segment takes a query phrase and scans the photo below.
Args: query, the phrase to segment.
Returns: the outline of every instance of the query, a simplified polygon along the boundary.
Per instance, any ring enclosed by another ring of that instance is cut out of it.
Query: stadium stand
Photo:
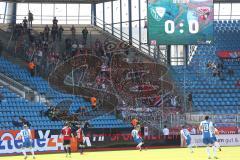
[[[76,96],[68,94],[64,94],[59,92],[55,90],[50,87],[47,81],[40,77],[32,77],[29,72],[25,69],[20,69],[19,66],[13,64],[5,59],[1,57],[0,60],[1,72],[10,77],[22,83],[23,84],[28,86],[40,93],[45,95],[50,101],[51,105],[56,106],[65,100],[70,100],[72,101],[69,109],[70,113],[74,113],[78,110],[80,106],[84,106],[86,113],[82,116],[80,118],[81,121],[91,120],[92,118],[93,124],[92,122],[93,127],[100,128],[108,127],[112,128],[117,127],[128,127],[130,126],[121,120],[117,120],[114,116],[107,114],[103,111],[99,110],[93,112],[91,108],[91,103],[83,98]],[[15,113],[18,115],[23,116],[25,112],[30,114],[26,115],[30,122],[34,121],[33,122],[34,125],[35,120],[40,117],[40,112],[35,112],[36,119],[32,119],[27,116],[31,115],[31,110],[26,107],[21,106],[22,103],[17,102],[23,102],[27,101],[23,99],[15,102],[14,99],[6,99],[8,103],[2,103],[2,108],[8,106],[8,104],[12,104],[18,106],[22,109],[20,113]],[[49,119],[43,119],[46,120],[42,122],[37,120],[35,127],[42,128],[46,127],[45,122],[48,123]],[[7,114],[12,116],[7,118],[8,119],[3,118],[3,121],[7,123],[11,123],[11,117],[13,118],[15,115]],[[45,104],[40,104],[39,111],[48,108]],[[39,103],[30,103],[29,101],[29,105],[27,102],[27,106],[39,106]],[[62,128],[63,123],[59,121],[55,127]],[[15,93],[6,92],[6,98],[9,93],[10,96]],[[50,122],[49,125],[53,125]],[[102,115],[102,120],[101,118]]]
[[[196,112],[220,114],[235,114],[239,113],[238,107],[240,104],[239,97],[240,99],[240,91],[236,84],[240,77],[239,62],[233,59],[222,59],[217,56],[217,52],[224,50],[235,51],[240,49],[240,47],[238,43],[240,39],[239,34],[240,30],[238,26],[239,26],[240,22],[235,20],[231,21],[214,21],[215,26],[214,31],[215,39],[212,45],[199,45],[187,67],[183,66],[176,66],[172,67],[173,71],[177,73],[175,78],[179,85],[183,86],[182,89],[188,93],[192,92],[193,96],[193,111]],[[234,74],[229,73],[229,69],[232,69]],[[209,68],[209,64],[213,64],[213,68],[210,66]]]

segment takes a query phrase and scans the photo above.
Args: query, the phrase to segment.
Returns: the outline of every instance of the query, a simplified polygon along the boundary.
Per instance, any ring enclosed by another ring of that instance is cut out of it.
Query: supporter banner
[[[103,129],[104,130],[99,130],[91,129],[84,135],[86,136],[84,140],[86,147],[91,148],[101,148],[118,147],[116,148],[123,147],[127,147],[136,146],[133,141],[129,130],[118,131],[110,133],[108,128],[107,132]],[[60,130],[34,130],[35,133],[33,143],[34,150],[43,152],[46,151],[58,151],[63,150],[62,141],[60,137]],[[0,131],[0,154],[7,153],[21,153],[22,140],[20,140],[18,135],[19,131]],[[160,136],[153,136],[149,135],[144,137],[146,146],[176,146],[180,145],[180,138],[178,135],[166,136],[168,137]],[[71,144],[73,151],[77,151],[77,143],[76,139],[72,139],[72,143]]]
[[[148,0],[148,31],[149,43],[155,41],[160,45],[187,44],[208,44],[213,41],[213,0]]]
[[[240,58],[240,51],[220,51],[218,52],[217,53],[218,57],[224,59],[235,59]]]
[[[240,134],[221,134],[223,135],[219,135],[217,136],[218,142],[219,142],[221,146],[240,146]],[[191,136],[192,140],[192,144],[196,145],[197,146],[205,146],[202,142],[202,135],[193,135]]]

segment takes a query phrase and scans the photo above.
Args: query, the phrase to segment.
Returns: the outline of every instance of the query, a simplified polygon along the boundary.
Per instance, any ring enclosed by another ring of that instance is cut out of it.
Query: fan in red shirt
[[[84,142],[84,136],[85,138],[82,127],[80,125],[76,126],[79,128],[76,132],[76,136],[78,144],[79,150],[80,150],[80,154],[83,154]]]
[[[70,125],[69,123],[66,123],[64,127],[63,127],[61,131],[61,135],[63,138],[63,143],[65,154],[66,152],[66,157],[68,157],[68,154],[70,158],[71,156],[71,146],[70,148],[71,139],[73,136]]]

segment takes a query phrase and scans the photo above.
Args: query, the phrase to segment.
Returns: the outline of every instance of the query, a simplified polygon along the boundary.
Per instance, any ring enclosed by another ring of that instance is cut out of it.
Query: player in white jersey
[[[23,142],[22,149],[22,150],[24,157],[25,160],[27,159],[26,149],[28,148],[32,150],[31,151],[33,159],[35,159],[35,156],[34,151],[32,147],[32,137],[31,132],[27,125],[24,125],[23,128],[24,129],[20,131],[20,135]]]
[[[220,150],[218,151],[221,151],[221,147],[217,139],[216,135],[219,135],[219,132],[217,128],[214,128],[212,132],[213,138],[212,138],[214,142],[214,146],[218,149]]]
[[[213,139],[212,132],[214,128],[213,124],[210,120],[209,122],[209,116],[205,116],[205,120],[200,123],[199,129],[202,133],[203,143],[207,146],[206,151],[207,149],[208,159],[211,159],[210,152],[210,148],[212,145],[213,151],[213,155],[215,159],[218,159],[216,155],[216,150],[217,150],[215,146],[213,145],[214,143]]]
[[[180,132],[182,138],[183,137],[185,140],[188,148],[190,149],[191,153],[195,152],[194,151],[192,147],[191,140],[191,136],[189,131],[187,131],[189,130],[184,127],[186,126],[182,126],[182,128]]]
[[[140,127],[140,125],[136,125],[134,129],[133,129],[131,133],[134,141],[137,145],[136,147],[141,151],[142,150],[142,146],[144,143],[142,139],[139,135]]]

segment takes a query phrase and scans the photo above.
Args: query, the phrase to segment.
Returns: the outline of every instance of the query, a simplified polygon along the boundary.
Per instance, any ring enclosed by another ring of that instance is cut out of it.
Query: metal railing
[[[0,73],[0,82],[9,88],[13,90],[20,95],[25,98],[29,97],[27,96],[34,96],[34,91],[28,87],[25,86],[13,79],[8,77],[9,76],[3,75],[5,74]],[[31,97],[33,98],[35,97]]]
[[[217,114],[209,113],[208,116],[210,117],[211,121],[215,123],[217,125],[225,124],[229,124],[230,126],[230,124],[236,127],[239,127],[240,125],[240,114]],[[185,113],[186,118],[186,122],[190,123],[188,124],[199,125],[199,123],[203,120],[206,115],[206,114],[197,113],[193,114],[191,114],[187,113],[186,115]]]
[[[128,34],[119,29],[115,27],[114,28],[114,24],[109,24],[105,23],[100,19],[96,17],[95,17],[94,21],[96,21],[96,25],[100,28],[102,29],[109,34],[110,34],[116,38],[122,41],[126,41],[128,42],[134,47],[142,53],[143,53],[153,59],[157,56],[155,55],[158,54],[160,55],[160,61],[166,64],[167,62],[167,58],[163,53],[162,55],[161,51],[156,50],[154,46],[151,47],[151,46],[145,43],[143,43],[137,39],[133,37],[128,37],[130,36]],[[129,38],[130,38],[132,39],[130,40]],[[157,53],[158,51],[160,53]]]
[[[58,21],[58,24],[91,24],[92,20],[93,19],[89,16],[56,16],[50,15],[52,16],[46,15],[34,15],[33,24],[52,24],[52,21],[54,17],[56,17]],[[22,22],[25,16],[27,19],[28,15],[8,15],[0,14],[0,23],[8,23],[10,21],[16,21],[16,23],[22,23]],[[17,18],[12,18],[15,17]]]

